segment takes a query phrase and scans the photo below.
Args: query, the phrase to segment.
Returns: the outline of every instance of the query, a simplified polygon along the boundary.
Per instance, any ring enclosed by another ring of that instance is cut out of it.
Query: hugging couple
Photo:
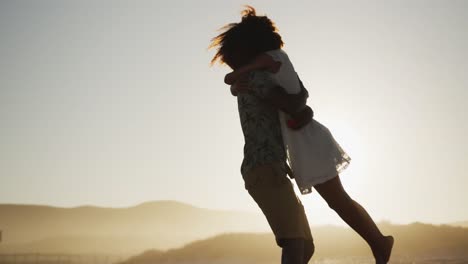
[[[351,159],[335,140],[328,129],[313,118],[314,112],[306,103],[308,94],[283,48],[283,42],[273,22],[267,16],[257,16],[254,8],[248,6],[242,13],[242,20],[238,23],[232,23],[224,27],[224,31],[213,39],[210,47],[218,49],[211,63],[219,62],[227,64],[234,71],[226,75],[224,82],[229,85],[232,95],[237,97],[239,114],[245,141],[244,150],[244,157],[241,167],[241,173],[247,190],[264,214],[275,236],[277,245],[282,248],[281,264],[307,264],[314,253],[314,245],[308,221],[302,203],[295,193],[290,178],[294,179],[302,194],[311,193],[314,188],[333,210],[369,244],[377,264],[383,264],[389,261],[394,241],[393,236],[384,236],[364,208],[347,194],[340,181],[339,173],[345,169]]]

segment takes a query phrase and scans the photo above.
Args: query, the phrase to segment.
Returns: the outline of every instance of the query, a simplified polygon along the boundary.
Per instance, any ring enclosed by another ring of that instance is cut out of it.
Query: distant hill
[[[260,230],[268,231],[268,226],[263,216],[259,214],[205,209],[173,201],[158,201],[145,203],[137,206],[125,208],[106,208],[87,206],[72,208],[64,208],[30,205],[0,205],[0,228],[3,232],[3,240],[0,245],[0,253],[25,252],[56,253],[105,253],[134,254],[150,248],[165,249],[181,246],[194,240],[208,237],[227,232],[256,232]]]
[[[162,263],[166,264],[189,263],[242,263],[246,264],[271,263],[278,263],[280,256],[280,250],[275,244],[272,234],[247,234],[226,234],[188,244],[184,247],[163,252],[150,250],[129,259],[121,264],[155,264]],[[393,234],[396,240],[392,258],[399,259],[410,259],[418,257],[443,259],[448,258],[468,258],[468,229],[446,226],[436,226],[418,223],[408,225],[393,225],[385,224],[380,226],[385,232]],[[359,257],[372,257],[371,253],[364,241],[350,229],[337,227],[312,228],[316,247],[315,260],[320,259]],[[465,262],[442,262],[446,263],[467,263]],[[426,262],[430,263],[443,263],[441,262]],[[410,261],[401,263],[414,263]],[[352,262],[356,264],[365,262]],[[349,263],[348,260],[342,263]]]
[[[468,221],[462,221],[458,222],[450,223],[449,225],[453,226],[464,227],[468,227]]]
[[[265,246],[262,250],[277,252],[272,238],[264,234],[245,234],[253,232],[270,232],[263,214],[204,209],[173,201],[157,201],[126,208],[107,208],[88,206],[70,208],[30,205],[0,205],[0,230],[2,230],[2,240],[0,244],[0,253],[47,253],[135,255],[149,249],[157,249],[157,255],[167,257],[188,254],[190,247],[211,248],[204,243],[219,243],[220,253],[226,246],[224,239],[233,239],[241,242],[241,250],[257,250]],[[467,236],[466,229],[448,226],[437,226],[418,224],[396,226],[387,224],[380,224],[383,230],[389,229],[400,237],[398,243],[402,243],[413,253],[427,250],[420,248],[421,244],[432,245],[437,252],[445,249],[452,253],[461,243],[467,250],[468,246],[465,242]],[[363,241],[351,229],[336,227],[312,227],[313,234],[317,241],[317,251],[324,255],[352,252],[362,254],[369,252]],[[332,245],[338,245],[351,251],[335,251]],[[243,233],[243,235],[214,236],[224,233]],[[211,239],[191,244],[187,244],[208,237],[215,237]],[[179,248],[186,244],[187,248]],[[229,248],[237,248],[230,244]]]

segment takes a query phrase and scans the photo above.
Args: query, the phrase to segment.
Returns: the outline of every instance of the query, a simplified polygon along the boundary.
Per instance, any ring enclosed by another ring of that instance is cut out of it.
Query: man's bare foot
[[[374,256],[376,260],[376,264],[387,264],[390,258],[394,243],[394,239],[393,236],[385,236],[382,244],[378,250],[372,250]]]

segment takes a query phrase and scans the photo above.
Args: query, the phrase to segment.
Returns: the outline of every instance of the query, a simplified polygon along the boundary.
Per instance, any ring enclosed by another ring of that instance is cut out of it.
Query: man
[[[244,151],[244,159],[241,167],[241,171],[247,190],[263,212],[276,238],[277,243],[282,249],[282,263],[298,264],[308,263],[314,251],[314,247],[310,229],[303,206],[295,193],[291,182],[287,177],[288,167],[286,163],[286,154],[283,143],[278,115],[278,105],[274,99],[277,95],[270,95],[263,97],[247,93],[241,93],[237,95],[238,103],[238,108],[245,140]],[[263,81],[265,72],[253,72],[249,82],[254,90],[259,87],[254,85]],[[303,92],[295,98],[283,99],[285,106],[289,103],[293,105],[305,97],[307,93]],[[273,85],[272,83],[263,82],[267,85]]]
[[[313,114],[310,108],[304,107],[308,92],[303,88],[301,93],[297,95],[289,95],[284,93],[282,87],[275,87],[268,73],[263,71],[255,71],[241,81],[237,81],[240,88],[248,86],[249,92],[240,92],[237,96],[240,119],[245,141],[244,150],[244,159],[241,166],[241,173],[245,183],[245,187],[264,214],[275,236],[277,244],[282,248],[282,264],[307,264],[314,252],[313,240],[303,206],[294,191],[292,183],[287,177],[288,167],[286,163],[286,153],[283,142],[278,114],[278,109],[293,115],[297,114],[298,109],[306,109],[301,116],[309,116],[303,120],[311,119]],[[267,17],[256,16],[252,7],[244,12],[244,17],[240,23],[230,24],[225,32],[214,38],[211,47],[220,47],[212,62],[219,59],[230,66],[234,70],[247,63],[260,52],[270,49],[280,48],[283,44],[272,23]],[[257,34],[259,27],[267,27],[261,36]]]

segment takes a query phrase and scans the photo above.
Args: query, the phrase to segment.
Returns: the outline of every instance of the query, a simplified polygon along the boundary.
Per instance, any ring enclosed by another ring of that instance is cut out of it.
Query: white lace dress
[[[299,130],[293,130],[287,127],[287,123],[288,115],[281,111],[279,114],[283,139],[288,155],[288,160],[297,184],[302,194],[306,194],[312,192],[312,187],[318,184],[323,183],[335,177],[349,165],[351,159],[335,140],[328,128],[323,125],[314,119],[304,127]],[[267,52],[275,61],[281,62],[281,67],[277,73],[272,74],[273,79],[290,94],[300,93],[300,84],[293,66],[284,50],[279,49]]]

